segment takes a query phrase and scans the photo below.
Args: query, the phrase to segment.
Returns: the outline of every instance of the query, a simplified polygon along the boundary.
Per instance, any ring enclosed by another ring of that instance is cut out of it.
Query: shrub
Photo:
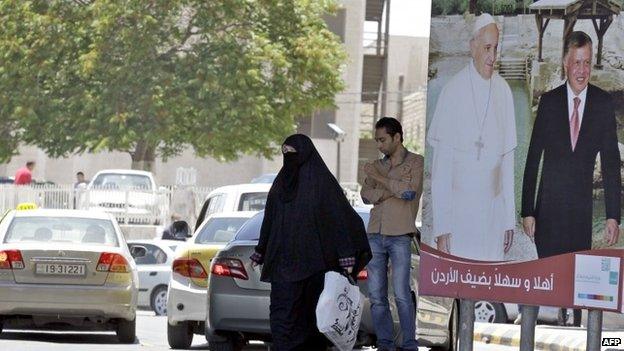
[[[432,0],[432,15],[434,16],[443,15],[462,14],[467,11],[468,7],[468,0]]]

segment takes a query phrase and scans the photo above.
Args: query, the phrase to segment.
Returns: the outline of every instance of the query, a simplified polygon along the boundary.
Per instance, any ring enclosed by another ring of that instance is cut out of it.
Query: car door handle
[[[156,276],[157,274],[157,272],[151,272],[150,271],[149,276]]]

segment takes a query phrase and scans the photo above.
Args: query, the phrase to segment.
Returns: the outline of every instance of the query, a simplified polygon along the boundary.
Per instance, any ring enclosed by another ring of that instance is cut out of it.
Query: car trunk
[[[261,266],[257,267],[254,270],[251,266],[251,261],[249,257],[254,253],[254,249],[257,242],[242,242],[229,247],[227,251],[222,252],[218,257],[225,257],[238,259],[242,262],[248,276],[247,280],[237,278],[233,278],[236,285],[241,288],[246,289],[263,290],[267,291],[271,289],[270,283],[263,282],[259,279],[262,271]]]
[[[88,247],[73,245],[54,245],[54,248],[40,249],[41,244],[31,245],[25,245],[21,244],[20,250],[24,264],[24,269],[13,269],[14,276],[17,283],[32,284],[40,284],[103,285],[106,281],[109,272],[99,272],[96,268],[102,252],[106,251],[110,251],[110,247],[106,246],[97,247],[93,246]]]

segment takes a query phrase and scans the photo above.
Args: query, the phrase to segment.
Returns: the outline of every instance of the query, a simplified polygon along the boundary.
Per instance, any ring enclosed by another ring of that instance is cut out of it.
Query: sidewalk
[[[573,327],[561,327],[546,325],[540,325],[536,326],[535,339],[536,350],[569,351],[586,351],[586,329]],[[520,342],[520,326],[512,324],[479,323],[477,322],[474,327],[474,340],[476,341],[509,346],[519,346]],[[612,331],[604,330],[601,337],[618,337],[624,339],[624,332],[620,331]]]

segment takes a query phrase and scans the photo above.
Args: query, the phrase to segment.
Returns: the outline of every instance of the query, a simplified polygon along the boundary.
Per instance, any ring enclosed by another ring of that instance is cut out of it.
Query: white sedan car
[[[83,330],[115,330],[120,343],[133,343],[135,339],[138,286],[138,276],[135,263],[117,223],[111,215],[105,213],[68,210],[36,210],[10,211],[0,222],[0,332],[3,328],[51,328],[61,324],[72,329]],[[136,257],[146,254],[142,248],[133,249]]]
[[[130,249],[140,246],[146,248],[146,255],[135,259],[138,268],[139,280],[139,288],[138,305],[142,307],[149,307],[158,315],[166,315],[167,311],[167,290],[171,274],[171,269],[174,258],[174,253],[177,246],[184,242],[173,240],[132,240],[127,242]]]

